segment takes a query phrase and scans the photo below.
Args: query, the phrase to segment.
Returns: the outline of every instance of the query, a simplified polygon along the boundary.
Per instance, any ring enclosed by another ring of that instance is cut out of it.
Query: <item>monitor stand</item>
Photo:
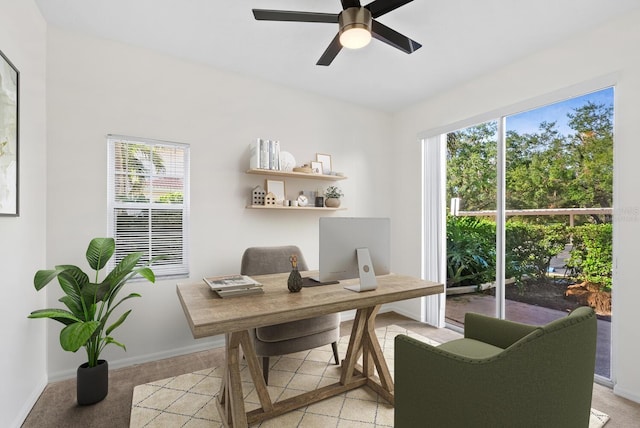
[[[344,286],[344,288],[353,291],[359,292],[373,290],[377,289],[377,282],[371,260],[369,250],[368,248],[356,248],[356,254],[358,262],[358,267],[360,283],[352,286]]]

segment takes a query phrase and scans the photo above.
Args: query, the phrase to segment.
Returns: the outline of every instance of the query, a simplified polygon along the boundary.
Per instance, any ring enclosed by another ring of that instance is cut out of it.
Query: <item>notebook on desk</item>
[[[338,281],[326,281],[324,282],[320,281],[319,277],[318,276],[314,276],[312,277],[303,277],[303,282],[302,287],[311,287],[327,285],[333,284],[337,284],[340,282]]]

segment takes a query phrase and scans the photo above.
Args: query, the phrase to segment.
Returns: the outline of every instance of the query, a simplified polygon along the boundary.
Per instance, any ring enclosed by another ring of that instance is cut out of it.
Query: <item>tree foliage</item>
[[[510,129],[506,136],[506,209],[584,208],[613,207],[613,106],[588,102],[567,113],[569,132],[562,134],[556,122],[541,122],[534,133],[521,133]],[[584,221],[586,227],[570,228],[552,224],[560,220],[548,216],[540,217],[509,218],[506,228],[506,272],[508,277],[545,276],[551,259],[561,251],[570,240],[569,231],[575,240],[568,264],[569,269],[581,280],[597,284],[607,290],[611,288],[611,216],[592,215]],[[470,211],[496,210],[497,193],[497,122],[489,122],[447,134],[447,198],[461,198],[461,210]],[[495,274],[495,223],[492,232],[486,221],[449,217],[447,224],[448,285],[461,285],[480,282]]]
[[[588,102],[568,114],[568,125],[572,131],[566,135],[560,132],[556,122],[542,122],[535,133],[519,133],[512,130],[507,133],[506,150],[506,201],[508,209],[603,207],[612,207],[613,159],[613,112],[611,106]],[[448,134],[447,193],[449,198],[458,197],[462,200],[462,209],[470,211],[496,209],[496,190],[497,122],[488,122]],[[611,219],[594,216],[592,222],[605,222]]]
[[[496,122],[489,122],[447,134],[447,192],[450,198],[461,197],[463,202],[462,210],[491,210],[496,209],[496,200],[497,178],[496,165],[497,151],[496,138],[497,126]]]

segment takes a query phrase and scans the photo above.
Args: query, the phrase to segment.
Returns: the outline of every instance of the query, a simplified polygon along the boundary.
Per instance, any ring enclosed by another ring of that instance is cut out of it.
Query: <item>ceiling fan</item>
[[[359,0],[341,0],[343,10],[338,14],[312,12],[253,9],[255,20],[306,22],[333,23],[339,24],[339,31],[315,65],[329,66],[343,47],[357,49],[366,46],[372,37],[409,54],[420,48],[422,45],[375,20],[377,18],[414,0],[376,0],[362,7]]]

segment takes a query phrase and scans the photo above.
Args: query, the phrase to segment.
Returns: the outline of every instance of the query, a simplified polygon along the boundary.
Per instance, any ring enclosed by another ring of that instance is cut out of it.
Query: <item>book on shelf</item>
[[[260,149],[259,152],[259,160],[260,168],[263,169],[269,169],[269,141],[267,140],[260,139],[258,140]]]
[[[262,139],[259,138],[252,142],[249,147],[250,157],[250,169],[257,169],[261,168],[261,149]]]
[[[270,141],[269,150],[269,170],[280,170],[280,141]]]
[[[215,291],[221,290],[225,291],[236,290],[242,290],[254,288],[261,289],[262,284],[250,277],[245,275],[229,275],[231,276],[204,277],[203,279],[210,288]]]
[[[255,138],[257,139],[250,144],[249,149],[250,158],[249,165],[250,169],[280,170],[280,142],[275,140],[266,140],[259,138]]]

